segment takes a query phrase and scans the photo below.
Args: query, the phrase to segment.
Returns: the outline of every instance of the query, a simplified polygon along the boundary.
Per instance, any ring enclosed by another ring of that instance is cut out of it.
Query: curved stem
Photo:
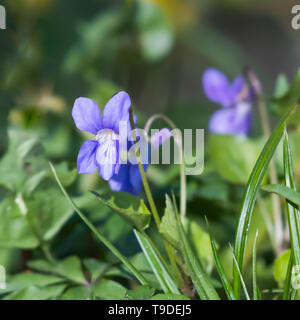
[[[146,174],[143,166],[139,149],[136,133],[134,129],[135,128],[133,115],[132,106],[129,111],[130,115],[130,122],[132,130],[132,134],[135,145],[135,149],[136,155],[138,162],[139,170],[141,175],[142,181],[144,188],[149,204],[151,210],[156,224],[159,232],[160,227],[160,223],[161,223],[157,208],[154,201],[150,188]],[[165,240],[163,239],[164,246],[168,255],[170,261],[178,277],[179,274],[180,276],[180,273],[177,266],[175,256],[176,256],[174,248]],[[182,281],[181,277],[178,278],[179,283],[183,282]]]
[[[180,150],[180,158],[181,156],[180,163],[180,207],[181,219],[183,220],[186,215],[186,183],[185,166],[184,155],[182,142],[182,138],[181,136],[179,137],[174,137],[174,141],[177,143],[178,147]],[[160,119],[164,120],[170,127],[174,130],[178,129],[172,120],[171,120],[166,116],[162,114],[156,114],[151,117],[150,117],[146,123],[145,128],[144,128],[148,136],[151,126],[155,120]]]

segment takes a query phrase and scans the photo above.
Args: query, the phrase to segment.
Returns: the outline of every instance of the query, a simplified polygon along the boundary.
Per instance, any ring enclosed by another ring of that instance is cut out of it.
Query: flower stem
[[[174,137],[174,139],[178,146],[180,150],[180,158],[181,156],[180,163],[180,208],[181,218],[183,221],[186,215],[186,183],[185,166],[184,155],[182,143],[182,137]],[[166,116],[162,114],[156,114],[151,117],[148,120],[145,126],[145,130],[148,135],[151,126],[153,122],[157,119],[161,119],[165,121],[172,129],[172,130],[176,130],[177,128],[173,121]]]
[[[262,93],[262,88],[259,80],[253,70],[249,70],[249,78],[253,88],[257,96],[257,103],[260,116],[261,124],[263,132],[265,138],[268,139],[271,134],[271,130],[267,112],[265,100]],[[281,213],[280,199],[278,195],[272,194],[273,215],[274,219],[274,237],[276,249],[276,254],[279,255],[282,251],[283,240],[284,236],[283,231],[283,227]],[[269,166],[270,178],[270,184],[277,184],[278,182],[277,174],[274,160],[272,159]]]
[[[133,115],[132,106],[129,111],[130,117],[130,122],[132,130],[133,139],[136,147],[135,148],[136,155],[138,162],[139,169],[141,176],[146,196],[157,227],[159,232],[160,227],[160,223],[161,223],[157,208],[154,201],[148,181],[142,162],[137,139],[136,133],[134,129],[135,128]],[[180,272],[176,263],[176,259],[175,258],[176,254],[174,249],[168,242],[163,239],[163,243],[166,251],[168,255],[170,261],[176,273],[179,284],[183,283]]]
[[[126,266],[139,281],[142,285],[148,285],[147,281],[143,276],[132,264],[127,258],[123,256],[113,244],[103,236],[89,220],[80,210],[73,201],[67,193],[58,177],[54,167],[49,161],[50,166],[58,184],[61,190],[69,202],[72,207],[87,226],[93,233],[96,237],[99,240]]]

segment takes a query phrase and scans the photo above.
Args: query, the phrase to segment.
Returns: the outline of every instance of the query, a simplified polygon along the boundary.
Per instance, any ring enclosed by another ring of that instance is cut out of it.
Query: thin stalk
[[[265,100],[262,94],[262,90],[261,85],[254,71],[250,71],[249,76],[252,85],[254,89],[257,96],[257,102],[261,123],[262,128],[264,137],[268,139],[271,134],[271,130],[268,116],[266,106]],[[278,195],[272,194],[273,215],[274,221],[274,236],[276,247],[275,251],[278,256],[282,251],[282,246],[284,237],[283,230],[283,226],[281,212],[280,199]],[[275,163],[273,159],[269,163],[270,183],[273,184],[277,184],[278,180]]]
[[[232,251],[233,257],[233,259],[235,264],[239,275],[242,286],[247,300],[251,300],[245,283],[240,269],[234,253],[234,249],[233,251],[231,244],[230,247]]]
[[[130,117],[130,122],[132,130],[132,134],[134,142],[136,147],[135,148],[136,155],[138,162],[139,170],[141,175],[142,181],[147,199],[157,227],[159,231],[161,221],[158,212],[157,208],[154,201],[148,181],[142,162],[140,153],[138,145],[134,122],[132,107],[131,107],[129,111]],[[179,276],[178,281],[179,283],[183,283],[178,266],[177,266],[175,257],[176,255],[175,251],[168,242],[163,239],[164,246],[168,255],[170,262],[172,265],[175,271],[177,276]]]
[[[66,198],[69,202],[71,206],[83,221],[96,237],[99,241],[103,243],[117,258],[126,266],[139,281],[142,285],[148,285],[147,281],[139,271],[134,267],[130,261],[119,252],[117,248],[104,237],[95,227],[89,220],[80,210],[69,196],[58,177],[54,167],[49,161],[49,164],[51,168],[57,182],[61,190]]]
[[[253,256],[252,267],[253,293],[253,300],[260,300],[260,296],[259,291],[257,284],[257,260],[256,247],[258,235],[258,229],[257,229],[254,241],[253,250]]]
[[[180,158],[181,156],[180,163],[180,213],[182,221],[186,215],[186,184],[185,165],[183,148],[182,141],[182,137],[179,142],[174,136],[174,140],[177,144],[180,150]],[[164,120],[173,130],[179,129],[176,126],[173,121],[166,116],[162,114],[156,114],[151,117],[148,120],[145,126],[145,130],[148,134],[152,124],[156,119],[160,119]]]

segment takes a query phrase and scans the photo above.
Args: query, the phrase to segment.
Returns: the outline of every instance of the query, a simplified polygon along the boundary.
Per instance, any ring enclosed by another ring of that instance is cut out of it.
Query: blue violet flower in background
[[[214,113],[210,119],[209,130],[214,133],[226,135],[238,135],[245,136],[248,134],[251,124],[251,114],[253,95],[249,94],[248,86],[243,76],[237,76],[231,84],[227,77],[221,72],[213,68],[209,68],[204,73],[202,78],[203,88],[208,99],[215,103],[219,104],[222,108]]]

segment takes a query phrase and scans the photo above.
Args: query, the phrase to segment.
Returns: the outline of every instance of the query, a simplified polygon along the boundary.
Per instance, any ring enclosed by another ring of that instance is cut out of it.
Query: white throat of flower
[[[116,142],[119,141],[119,153],[120,159],[122,163],[126,163],[128,158],[127,154],[127,150],[123,150],[121,147],[121,139],[120,135],[115,133],[112,129],[101,129],[97,134],[95,138],[95,139],[101,146],[101,150],[106,153],[107,152],[112,149],[116,149]]]
[[[116,140],[120,139],[119,138],[119,135],[114,132],[113,130],[109,129],[101,129],[97,134],[95,138],[97,138],[94,140],[98,141],[98,143],[102,145],[103,144],[108,146],[109,147],[113,145],[115,145]]]

